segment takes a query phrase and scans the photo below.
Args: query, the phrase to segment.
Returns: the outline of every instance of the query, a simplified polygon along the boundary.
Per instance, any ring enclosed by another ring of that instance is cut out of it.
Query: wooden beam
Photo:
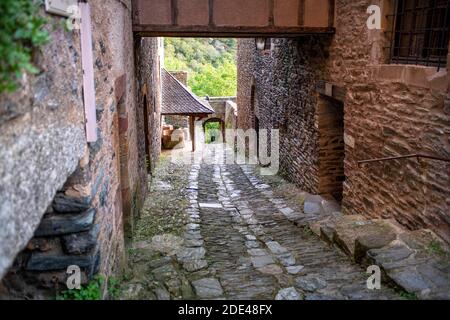
[[[305,14],[305,0],[299,0],[298,9],[298,25],[300,26],[304,26]]]
[[[328,25],[329,27],[333,27],[334,26],[335,12],[335,0],[329,0],[329,8]]]
[[[195,118],[194,116],[190,116],[189,119],[189,126],[191,139],[192,145],[192,152],[195,152],[196,147],[195,142]]]
[[[214,26],[214,0],[209,0],[208,10],[209,20],[209,26]]]
[[[212,26],[186,26],[164,25],[134,25],[133,30],[136,36],[145,37],[214,37],[218,38],[223,37],[243,38],[264,37],[276,38],[297,37],[307,35],[329,35],[335,33],[335,29],[331,27],[282,27],[276,26],[254,27],[234,27]]]
[[[269,0],[269,20],[268,22],[269,26],[274,26],[274,0]]]
[[[171,0],[171,12],[172,16],[171,17],[173,26],[174,25],[178,25],[178,0]]]

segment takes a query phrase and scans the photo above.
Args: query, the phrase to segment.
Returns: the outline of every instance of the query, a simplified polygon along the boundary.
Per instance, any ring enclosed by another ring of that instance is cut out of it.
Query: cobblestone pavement
[[[302,213],[291,197],[283,197],[254,173],[252,166],[222,163],[214,164],[205,163],[186,165],[179,162],[170,162],[164,157],[156,175],[143,215],[137,223],[138,234],[129,253],[129,273],[122,287],[122,299],[270,299],[293,300],[350,299],[395,299],[400,296],[391,288],[383,286],[381,290],[368,290],[366,286],[368,275],[361,267],[353,263],[337,249],[330,247],[314,235],[309,229],[296,226],[287,220],[286,215]],[[148,227],[150,221],[171,226]],[[210,156],[214,156],[216,149],[213,145]]]

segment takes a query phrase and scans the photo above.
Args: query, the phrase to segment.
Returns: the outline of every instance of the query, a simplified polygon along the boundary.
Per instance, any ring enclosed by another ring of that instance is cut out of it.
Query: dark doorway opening
[[[345,179],[344,168],[345,151],[344,136],[344,105],[341,101],[323,96],[319,98],[318,109],[319,146],[319,194],[331,194],[337,201],[342,201],[343,195],[343,184]]]
[[[146,164],[147,172],[151,174],[151,148],[149,124],[149,114],[147,97],[145,94],[144,96],[143,102],[144,106],[144,128],[145,140],[146,160]]]
[[[224,133],[225,128],[224,123],[221,119],[213,118],[204,122],[203,127],[205,135],[205,142],[206,144],[213,143],[223,143],[224,141],[225,134]]]
[[[256,147],[258,158],[260,154],[260,137],[259,118],[255,116],[255,128],[257,141],[256,142]]]

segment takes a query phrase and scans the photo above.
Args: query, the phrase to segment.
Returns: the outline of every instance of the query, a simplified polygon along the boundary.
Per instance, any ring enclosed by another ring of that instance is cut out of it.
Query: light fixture
[[[257,49],[261,51],[265,49],[265,47],[266,39],[264,38],[256,38],[255,41]]]

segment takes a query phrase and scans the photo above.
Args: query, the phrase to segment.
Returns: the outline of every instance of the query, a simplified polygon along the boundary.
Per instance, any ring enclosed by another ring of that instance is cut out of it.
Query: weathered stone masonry
[[[256,51],[254,40],[241,40],[239,44],[238,62],[239,66],[238,121],[241,128],[255,127],[255,114],[259,119],[260,128],[279,128],[281,135],[281,171],[307,191],[321,193],[321,136],[319,107],[328,97],[318,93],[322,81],[332,84],[335,92],[343,93],[345,121],[345,181],[343,185],[343,210],[349,214],[362,214],[370,217],[394,218],[409,229],[430,228],[449,241],[449,165],[436,161],[410,159],[359,166],[356,161],[383,157],[419,153],[425,153],[448,158],[450,154],[448,138],[450,132],[448,67],[438,71],[433,67],[397,65],[389,64],[387,55],[383,48],[387,43],[384,32],[390,27],[383,20],[383,30],[367,30],[367,7],[372,4],[379,4],[383,10],[382,17],[389,13],[391,1],[336,1],[335,10],[336,35],[329,37],[303,37],[293,40],[282,39],[273,41],[275,47],[269,52]],[[256,104],[251,102],[253,84]]]
[[[66,269],[70,264],[82,267],[84,283],[98,272],[107,277],[120,273],[124,258],[124,234],[142,205],[147,188],[147,176],[144,134],[144,109],[139,92],[142,81],[138,82],[139,73],[135,69],[134,43],[131,25],[131,1],[108,0],[100,2],[90,2],[92,23],[98,140],[94,143],[86,143],[84,114],[79,31],[65,32],[61,26],[63,18],[49,15],[52,41],[37,54],[36,64],[43,71],[38,75],[25,77],[20,91],[0,97],[0,236],[0,276],[5,297],[41,297],[62,288],[67,278]],[[159,87],[152,82],[148,82],[153,122],[147,135],[158,142],[160,110],[158,106]],[[153,164],[159,154],[159,145],[154,143],[151,151]],[[158,63],[157,51],[147,51],[145,55]],[[154,67],[147,72],[149,76],[158,77]],[[23,248],[8,273],[4,276],[16,256]],[[158,41],[150,39],[149,44]]]

